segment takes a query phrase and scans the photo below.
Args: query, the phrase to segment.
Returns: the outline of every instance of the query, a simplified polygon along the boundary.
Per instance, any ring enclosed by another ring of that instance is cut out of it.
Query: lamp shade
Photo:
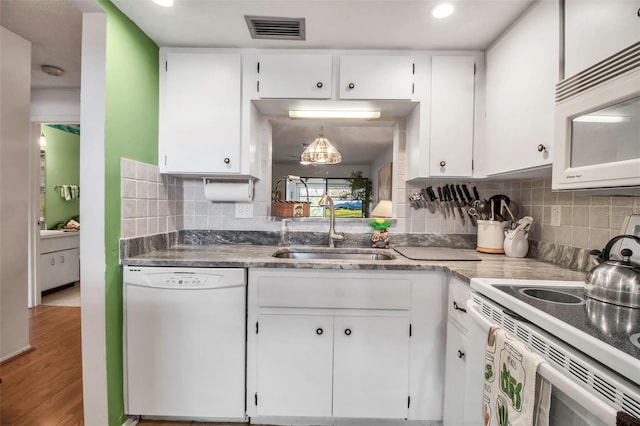
[[[306,165],[307,164],[318,164],[322,165],[327,164],[339,164],[342,160],[341,155],[334,145],[320,133],[320,136],[313,141],[309,146],[307,146],[301,155],[300,164]]]
[[[392,218],[392,204],[391,200],[380,200],[379,202],[371,212],[371,216],[375,217],[379,217]]]

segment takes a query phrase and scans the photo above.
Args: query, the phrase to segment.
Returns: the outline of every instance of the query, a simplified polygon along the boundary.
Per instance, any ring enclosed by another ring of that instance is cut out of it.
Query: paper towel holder
[[[247,184],[247,192],[248,190],[246,202],[252,202],[254,195],[254,179],[232,179],[224,178],[220,179],[203,177],[203,183],[205,187],[210,183],[223,184],[227,183],[230,184]]]

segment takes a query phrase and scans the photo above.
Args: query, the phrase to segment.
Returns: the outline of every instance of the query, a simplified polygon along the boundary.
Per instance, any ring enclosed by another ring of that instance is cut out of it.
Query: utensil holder
[[[479,252],[494,254],[504,254],[504,229],[510,225],[511,221],[479,220],[477,222],[478,229],[477,238],[477,246],[476,250]]]

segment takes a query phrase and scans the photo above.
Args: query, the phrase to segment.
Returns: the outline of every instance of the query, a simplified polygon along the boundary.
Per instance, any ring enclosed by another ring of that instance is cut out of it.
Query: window
[[[353,197],[351,186],[351,180],[348,178],[306,178],[302,177],[308,188],[308,199],[310,203],[310,217],[329,217],[329,209],[318,204],[322,197],[327,194],[333,199],[335,207],[335,213],[337,218],[358,218],[365,217],[368,212],[363,210],[363,200],[357,199],[358,193]],[[302,182],[296,181],[287,181],[286,200],[294,200],[307,201],[307,190]]]

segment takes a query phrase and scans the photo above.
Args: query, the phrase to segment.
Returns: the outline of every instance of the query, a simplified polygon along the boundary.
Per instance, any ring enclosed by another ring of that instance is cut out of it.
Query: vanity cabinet
[[[552,161],[555,96],[555,86],[559,79],[559,8],[558,1],[538,2],[507,32],[487,51],[486,88],[486,134],[483,149],[483,171],[487,176],[550,165]]]
[[[161,173],[202,176],[216,174],[249,174],[241,166],[241,156],[246,154],[241,152],[241,55],[237,53],[214,53],[206,49],[161,49],[160,56],[159,166]]]
[[[330,99],[332,95],[332,56],[324,54],[266,54],[258,57],[257,71],[258,75],[257,91],[260,98],[307,99]]]
[[[46,291],[67,284],[73,283],[80,280],[79,240],[79,236],[77,232],[52,231],[42,231],[40,243],[40,253],[38,273],[40,284],[40,291]]]
[[[640,0],[575,1],[577,0],[565,1],[564,22],[565,49],[564,54],[564,78],[569,78],[633,44],[640,40]]]
[[[409,56],[389,55],[341,55],[339,59],[339,98],[346,100],[412,100],[414,93],[414,85],[413,78],[415,70],[413,58]]]
[[[435,275],[384,271],[365,271],[249,269],[247,364],[248,415],[268,422],[268,417],[325,417],[441,420],[444,343],[443,311],[445,282],[439,274]],[[412,327],[419,329],[420,341],[413,341]],[[418,294],[418,301],[412,300],[412,294]],[[442,355],[428,352],[442,350]],[[438,302],[436,308],[427,308]],[[421,276],[431,283],[420,280]]]

